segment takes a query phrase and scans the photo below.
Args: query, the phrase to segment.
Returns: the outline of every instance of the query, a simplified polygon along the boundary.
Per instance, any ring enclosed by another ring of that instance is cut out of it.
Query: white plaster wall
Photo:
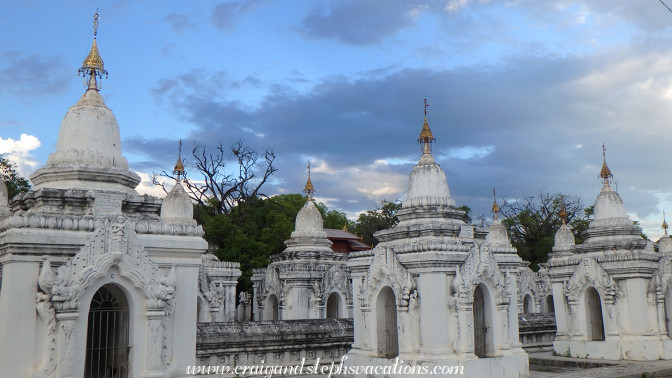
[[[36,308],[37,281],[39,274],[39,263],[28,261],[13,261],[4,265],[2,276],[2,288],[0,294],[0,369],[2,377],[25,377],[29,376],[34,364],[37,315]]]
[[[453,350],[449,346],[455,338],[455,334],[450,335],[450,323],[454,322],[453,314],[448,308],[447,300],[448,290],[448,284],[445,271],[444,272],[428,273],[423,274],[418,277],[418,291],[420,299],[419,303],[420,313],[420,334],[422,349],[422,353],[433,354],[438,354]],[[431,298],[431,300],[422,300],[422,298]]]

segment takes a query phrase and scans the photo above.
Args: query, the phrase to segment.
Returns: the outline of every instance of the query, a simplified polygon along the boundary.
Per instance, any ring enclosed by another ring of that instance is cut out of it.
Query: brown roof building
[[[370,246],[362,242],[360,237],[347,231],[336,229],[331,229],[325,228],[324,230],[327,234],[327,238],[333,243],[331,247],[332,251],[348,254],[354,251],[371,250]]]

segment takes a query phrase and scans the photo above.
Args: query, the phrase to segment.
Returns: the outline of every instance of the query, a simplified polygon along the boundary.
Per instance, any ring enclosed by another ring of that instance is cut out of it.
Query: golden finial
[[[418,140],[419,143],[423,145],[422,148],[423,154],[431,154],[431,143],[436,140],[434,137],[428,124],[427,115],[427,110],[428,104],[426,98],[424,100],[424,113],[425,115],[423,127]]]
[[[182,181],[181,177],[185,177],[186,173],[181,156],[182,142],[181,138],[179,141],[178,158],[173,172],[176,176],[176,180],[178,183]]]
[[[493,202],[492,209],[494,221],[497,221],[498,219],[498,214],[501,210],[497,203],[496,198],[496,191],[494,187],[493,189]]]
[[[663,214],[664,220],[661,227],[664,231],[665,235],[668,235],[668,224],[666,222],[665,217],[665,213],[663,210]]]
[[[104,64],[97,47],[97,31],[100,18],[98,14],[98,9],[94,16],[94,37],[91,49],[88,55],[85,59],[82,67],[78,70],[78,74],[80,73],[84,76],[90,75],[89,85],[89,89],[97,89],[96,77],[101,79],[103,74],[107,77],[108,73],[104,68]],[[96,85],[92,87],[92,82]]]
[[[603,159],[603,164],[599,177],[602,178],[604,185],[609,186],[610,179],[614,178],[611,172],[606,163],[606,149],[603,143],[602,145]]]
[[[305,186],[303,192],[306,193],[306,197],[308,201],[312,200],[313,198],[314,189],[310,176],[310,163],[309,161],[307,166],[308,172],[308,178]]]
[[[568,215],[565,210],[565,206],[564,197],[561,196],[560,198],[561,202],[561,209],[558,215],[562,220],[564,225],[566,224],[566,220],[568,216]]]

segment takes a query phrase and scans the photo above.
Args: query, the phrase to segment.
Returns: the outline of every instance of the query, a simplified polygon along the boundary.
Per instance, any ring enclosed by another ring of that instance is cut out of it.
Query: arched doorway
[[[379,293],[376,302],[377,339],[378,355],[389,358],[398,356],[397,316],[396,299],[393,290],[389,287],[384,287]]]
[[[485,304],[485,296],[479,284],[474,290],[473,313],[474,337],[474,352],[477,357],[482,358],[486,356],[486,342],[487,332]]]
[[[587,287],[585,294],[586,317],[587,327],[587,336],[588,340],[599,341],[604,341],[605,337],[603,320],[600,296],[596,289],[592,287]]]
[[[672,289],[668,288],[665,293],[664,302],[665,319],[665,323],[667,330],[668,336],[672,339]]]
[[[478,284],[474,290],[474,299],[472,311],[473,312],[474,354],[480,358],[491,356],[495,354],[494,341],[494,319],[492,301],[487,287],[483,284]]]
[[[278,301],[277,297],[273,293],[268,297],[264,311],[264,320],[279,320]]]
[[[526,314],[534,312],[534,301],[533,297],[529,294],[524,295],[523,308],[523,313],[527,313]]]
[[[552,295],[548,295],[546,298],[546,312],[550,313],[554,313],[554,302],[553,297]]]
[[[121,378],[128,377],[129,371],[129,356],[130,352],[129,333],[129,316],[128,303],[124,294],[117,286],[110,284],[101,287],[93,296],[88,314],[87,341],[84,378],[110,377]]]
[[[329,296],[326,303],[326,318],[331,318],[335,319],[340,317],[339,306],[341,299],[340,295],[336,292],[332,292]]]

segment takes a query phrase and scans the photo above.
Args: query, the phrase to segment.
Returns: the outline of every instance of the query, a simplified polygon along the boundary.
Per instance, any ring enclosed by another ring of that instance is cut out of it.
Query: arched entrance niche
[[[672,337],[672,288],[667,288],[664,299],[665,322],[667,330],[668,335],[671,339]]]
[[[390,358],[396,357],[399,353],[398,346],[397,323],[397,316],[396,299],[393,291],[390,287],[386,286],[379,293],[376,302],[377,341],[377,349],[379,356]]]
[[[341,311],[340,310],[341,296],[337,292],[333,292],[327,297],[326,308],[326,318],[340,318]]]
[[[493,324],[492,305],[488,290],[483,284],[478,284],[474,290],[473,313],[474,339],[474,353],[477,357],[482,358],[486,357],[490,354],[494,353]]]
[[[600,295],[594,287],[587,287],[585,294],[586,319],[587,333],[586,335],[588,340],[599,341],[605,341],[605,336]]]
[[[278,311],[278,300],[275,294],[271,294],[267,299],[266,304],[264,310],[264,320],[279,320]]]
[[[527,314],[530,313],[534,312],[534,300],[532,296],[530,294],[526,294],[524,297],[523,304],[523,313]]]
[[[554,306],[554,300],[552,295],[548,295],[545,300],[546,302],[546,312],[551,313],[555,313]]]
[[[113,377],[125,378],[129,376],[130,370],[129,366],[131,349],[129,337],[129,310],[127,298],[117,285],[105,284],[93,296],[89,310],[88,316],[84,378]]]

